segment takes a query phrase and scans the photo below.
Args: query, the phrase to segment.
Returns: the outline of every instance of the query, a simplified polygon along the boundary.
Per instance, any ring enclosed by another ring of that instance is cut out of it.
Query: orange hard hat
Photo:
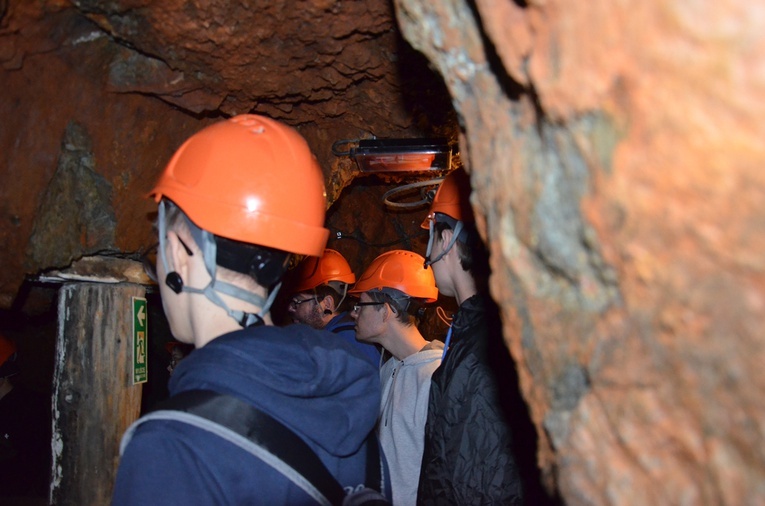
[[[334,281],[342,282],[347,284],[351,284],[355,282],[356,278],[347,261],[339,252],[331,249],[325,249],[321,257],[307,257],[296,267],[294,292],[301,292],[311,290],[321,285]]]
[[[297,254],[319,256],[325,247],[329,232],[324,226],[326,194],[322,172],[305,139],[295,130],[277,121],[258,115],[241,115],[208,126],[188,139],[175,153],[151,193],[158,203],[163,196],[172,201],[200,228],[218,236]]]
[[[4,364],[17,350],[15,343],[9,340],[2,335],[0,335],[0,366]]]
[[[435,213],[440,213],[450,217],[454,220],[473,224],[475,220],[470,202],[471,185],[469,175],[461,168],[453,171],[446,176],[440,185],[435,195],[427,218],[422,222],[421,227],[427,229],[429,228],[429,221],[436,219]]]
[[[382,291],[386,288],[395,289],[411,297],[425,299],[427,303],[437,301],[438,293],[433,272],[431,267],[423,268],[424,258],[414,252],[403,250],[392,250],[377,257],[370,265],[349,292],[358,294],[369,291]]]

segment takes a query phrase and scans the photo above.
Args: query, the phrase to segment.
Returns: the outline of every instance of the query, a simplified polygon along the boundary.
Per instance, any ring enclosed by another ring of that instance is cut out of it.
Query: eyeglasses
[[[289,304],[292,309],[296,310],[300,304],[311,301],[315,301],[315,297],[310,297],[310,298],[299,300],[301,299],[292,299]]]
[[[363,306],[367,306],[382,305],[386,303],[384,302],[376,302],[372,301],[374,302],[359,302],[353,305],[352,310],[352,312],[359,312]]]

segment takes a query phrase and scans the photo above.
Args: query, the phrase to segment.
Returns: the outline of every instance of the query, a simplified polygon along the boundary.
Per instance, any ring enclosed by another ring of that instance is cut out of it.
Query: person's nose
[[[351,315],[352,319],[357,320],[358,318],[358,312],[356,311],[350,311],[350,317]]]

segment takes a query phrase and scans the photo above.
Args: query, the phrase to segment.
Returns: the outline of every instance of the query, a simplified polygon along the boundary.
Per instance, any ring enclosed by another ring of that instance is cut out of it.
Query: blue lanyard
[[[449,348],[453,328],[454,327],[450,326],[446,336],[445,342],[444,349],[441,359],[443,361]]]

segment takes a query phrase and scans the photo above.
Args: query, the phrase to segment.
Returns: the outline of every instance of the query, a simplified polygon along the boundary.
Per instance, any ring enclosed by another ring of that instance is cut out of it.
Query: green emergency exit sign
[[[145,298],[137,297],[132,297],[133,319],[133,331],[132,335],[133,347],[133,384],[138,384],[147,382],[148,374],[147,351],[147,302]]]

